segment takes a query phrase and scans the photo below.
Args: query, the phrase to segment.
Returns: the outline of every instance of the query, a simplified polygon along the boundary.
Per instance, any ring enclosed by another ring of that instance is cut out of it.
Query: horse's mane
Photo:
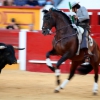
[[[58,9],[59,10],[56,9],[54,9],[52,10],[61,14],[67,19],[68,19],[70,25],[71,24],[72,24],[71,18],[66,14],[62,11]],[[52,8],[51,7],[51,9],[52,9]]]
[[[46,13],[45,14],[49,12],[50,10],[53,11],[57,12],[61,14],[66,18],[64,19],[68,19],[70,25],[71,24],[72,24],[71,18],[66,14],[62,11],[58,9],[50,8],[49,11],[44,9],[42,12]]]

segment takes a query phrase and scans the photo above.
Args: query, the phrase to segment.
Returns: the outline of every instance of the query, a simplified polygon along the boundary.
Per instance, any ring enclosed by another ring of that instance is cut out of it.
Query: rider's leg
[[[82,48],[84,52],[84,56],[85,62],[81,65],[85,65],[89,64],[90,58],[90,54],[92,54],[88,52],[88,31],[86,30],[84,30],[82,43]]]
[[[88,64],[89,64],[90,60],[90,56],[88,52],[88,48],[84,48],[83,51],[84,49],[84,53],[85,63],[83,63],[83,65]]]
[[[90,59],[93,55],[93,54],[88,52],[88,48],[85,48],[83,49],[84,53],[84,60],[85,58],[84,63],[80,64],[82,65],[85,65],[90,64]]]

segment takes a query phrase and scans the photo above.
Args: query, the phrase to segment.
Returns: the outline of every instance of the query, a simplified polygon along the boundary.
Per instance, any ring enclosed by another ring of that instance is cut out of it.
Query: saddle
[[[78,40],[79,46],[78,44],[78,49],[76,55],[79,55],[80,51],[80,49],[82,41],[82,36],[84,32],[84,29],[82,27],[78,26],[77,26],[74,24],[72,25],[74,29],[75,28],[77,30],[78,34],[77,33]],[[88,48],[93,46],[93,40],[91,36],[89,34],[88,39]],[[88,49],[88,52],[90,52],[90,49]]]

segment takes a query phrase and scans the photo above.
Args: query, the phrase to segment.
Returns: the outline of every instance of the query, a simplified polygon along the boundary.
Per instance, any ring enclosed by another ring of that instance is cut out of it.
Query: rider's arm
[[[79,22],[81,22],[87,19],[89,19],[89,17],[87,9],[85,7],[81,7],[77,13]]]

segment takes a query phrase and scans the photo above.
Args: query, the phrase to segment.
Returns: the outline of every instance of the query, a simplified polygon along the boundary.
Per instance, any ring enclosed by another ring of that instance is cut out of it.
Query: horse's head
[[[44,10],[41,12],[44,12],[43,21],[42,29],[42,33],[45,35],[50,34],[50,31],[55,24],[54,18],[52,12],[51,8],[48,12],[48,10]]]
[[[52,27],[55,27],[56,30],[62,30],[63,32],[61,33],[66,33],[67,28],[69,26],[73,27],[71,25],[72,23],[70,17],[60,10],[59,9],[51,8],[50,7],[49,11],[47,10],[43,10],[44,14],[43,19],[42,32],[45,36],[46,35],[50,34],[50,29],[51,31]],[[64,28],[65,26],[66,28]]]

